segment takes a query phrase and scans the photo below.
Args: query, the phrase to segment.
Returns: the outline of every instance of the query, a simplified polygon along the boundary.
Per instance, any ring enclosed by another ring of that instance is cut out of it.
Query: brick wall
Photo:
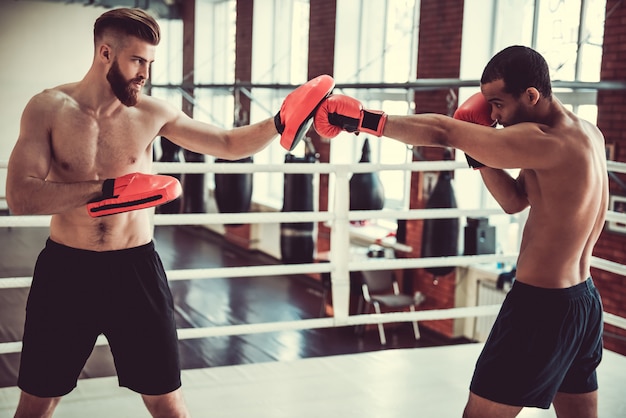
[[[236,10],[237,15],[236,24],[236,35],[235,82],[251,82],[252,60],[252,44],[253,22],[253,15],[254,1],[237,1]],[[242,94],[238,96],[241,106],[238,117],[238,124],[245,125],[249,124],[250,118],[250,100],[246,95]]]
[[[607,15],[605,23],[604,43],[601,73],[601,81],[626,81],[626,9],[623,5],[616,7],[621,0],[608,0],[606,5]],[[598,91],[598,126],[604,134],[606,143],[615,145],[615,161],[626,162],[626,120],[624,116],[626,112],[626,95],[624,91]],[[592,273],[595,282],[602,296],[605,311],[621,316],[626,318],[626,277],[607,272],[594,269]],[[626,236],[605,230],[594,250],[594,255],[604,259],[626,264]],[[604,342],[607,349],[626,355],[626,331],[606,324]],[[612,194],[626,195],[626,190],[620,190],[618,184],[612,181],[609,186]],[[621,180],[626,182],[626,176],[620,175]]]
[[[308,80],[323,74],[334,75],[334,57],[336,10],[336,0],[310,0],[309,44],[308,73]],[[330,161],[330,143],[322,140],[312,128],[307,135],[311,138],[316,151],[320,154],[319,162],[326,163]],[[321,174],[320,178],[319,191],[319,210],[324,211],[328,209],[328,198],[329,178],[328,174]],[[328,251],[330,247],[330,230],[322,223],[318,223],[318,236],[316,246],[318,252]]]
[[[459,78],[460,72],[461,45],[464,0],[422,0],[420,14],[420,28],[418,44],[417,79],[442,78]],[[406,272],[404,280],[409,280],[413,291],[419,290],[426,295],[425,309],[435,309],[452,308],[456,304],[454,299],[456,278],[454,272],[442,277],[436,277],[422,269]],[[449,114],[448,101],[449,89],[431,91],[417,92],[415,98],[416,113],[432,113]],[[407,244],[414,250],[405,257],[421,257],[423,220],[409,220],[407,224]],[[422,193],[422,173],[414,172],[411,177],[411,188],[410,209],[424,209],[426,202]],[[421,326],[434,330],[446,336],[451,336],[453,332],[453,319],[447,320],[421,322]],[[419,152],[428,160],[442,160],[444,149],[421,147]],[[458,96],[458,89],[453,92]]]

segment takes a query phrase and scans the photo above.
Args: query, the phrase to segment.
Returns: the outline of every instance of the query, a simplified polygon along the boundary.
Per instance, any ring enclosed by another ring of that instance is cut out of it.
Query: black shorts
[[[18,382],[18,386],[27,393],[41,397],[53,397],[65,395],[75,387],[80,373],[93,348],[98,336],[103,333],[107,338],[114,360],[120,385],[142,394],[155,395],[168,393],[180,387],[180,366],[172,297],[161,261],[152,243],[138,247],[116,251],[96,252],[66,247],[49,240],[38,258],[28,299]]]
[[[535,287],[516,281],[506,298],[477,363],[470,389],[474,394],[496,402],[516,406],[528,406],[548,409],[557,392],[577,394],[592,392],[598,389],[596,370],[602,358],[603,309],[600,297],[591,278],[580,284],[566,289],[548,289]]]

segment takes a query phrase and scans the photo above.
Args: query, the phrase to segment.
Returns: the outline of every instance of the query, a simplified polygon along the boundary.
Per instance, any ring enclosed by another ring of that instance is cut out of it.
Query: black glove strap
[[[341,128],[349,132],[354,132],[358,130],[359,126],[359,119],[355,118],[348,117],[337,113],[328,113],[328,120],[330,124]]]
[[[109,178],[111,179],[108,179],[104,180],[102,187],[102,198],[110,198],[114,196],[114,191],[115,179]]]
[[[275,126],[277,130],[278,133],[281,134],[284,132],[285,126],[285,125],[281,123],[280,112],[279,112],[275,115],[274,120]]]
[[[373,113],[363,109],[363,119],[361,125],[364,128],[374,131],[378,131],[379,124],[383,114],[377,113]]]

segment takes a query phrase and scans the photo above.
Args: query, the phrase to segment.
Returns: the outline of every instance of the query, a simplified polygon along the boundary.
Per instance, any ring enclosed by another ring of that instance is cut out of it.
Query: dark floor
[[[267,277],[174,281],[170,284],[176,306],[176,319],[179,328],[215,326],[315,318],[320,314],[322,293],[318,283],[305,276],[271,276]],[[389,349],[434,346],[468,342],[447,339],[422,329],[422,337],[418,342],[414,340],[410,324],[386,324],[387,346],[381,346],[377,332],[374,328],[358,333],[351,327],[269,333],[184,340],[179,341],[182,365],[184,369],[222,366],[344,354]],[[202,228],[162,226],[155,229],[155,243],[166,270],[277,264],[278,261],[261,253],[244,251]],[[30,276],[37,256],[47,237],[47,228],[0,228],[0,277]],[[27,289],[0,289],[0,342],[21,341]],[[82,373],[83,378],[115,375],[109,347],[95,347]],[[0,387],[14,386],[19,365],[19,353],[0,355]]]

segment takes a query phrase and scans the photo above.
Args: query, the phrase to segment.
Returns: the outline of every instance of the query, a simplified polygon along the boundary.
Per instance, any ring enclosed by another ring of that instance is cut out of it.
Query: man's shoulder
[[[33,96],[33,100],[35,101],[47,103],[48,102],[55,102],[64,101],[72,98],[72,94],[74,90],[77,83],[71,83],[57,86],[45,89]]]
[[[24,115],[32,115],[37,118],[45,116],[48,117],[57,110],[63,107],[64,103],[72,99],[66,90],[61,89],[57,86],[52,88],[47,88],[32,96],[28,102],[24,110]]]
[[[136,109],[146,113],[153,116],[160,116],[166,119],[170,119],[176,115],[180,111],[168,102],[162,99],[147,95],[143,95],[138,103],[135,107]]]
[[[143,94],[139,102],[140,105],[148,106],[158,108],[165,108],[169,106],[169,102],[163,99],[145,94]]]
[[[575,148],[586,148],[583,144],[593,147],[594,146],[603,145],[604,141],[604,138],[602,133],[596,125],[585,119],[575,115],[571,115],[571,117],[565,119],[563,123],[555,128],[555,132],[561,135],[563,139]]]

